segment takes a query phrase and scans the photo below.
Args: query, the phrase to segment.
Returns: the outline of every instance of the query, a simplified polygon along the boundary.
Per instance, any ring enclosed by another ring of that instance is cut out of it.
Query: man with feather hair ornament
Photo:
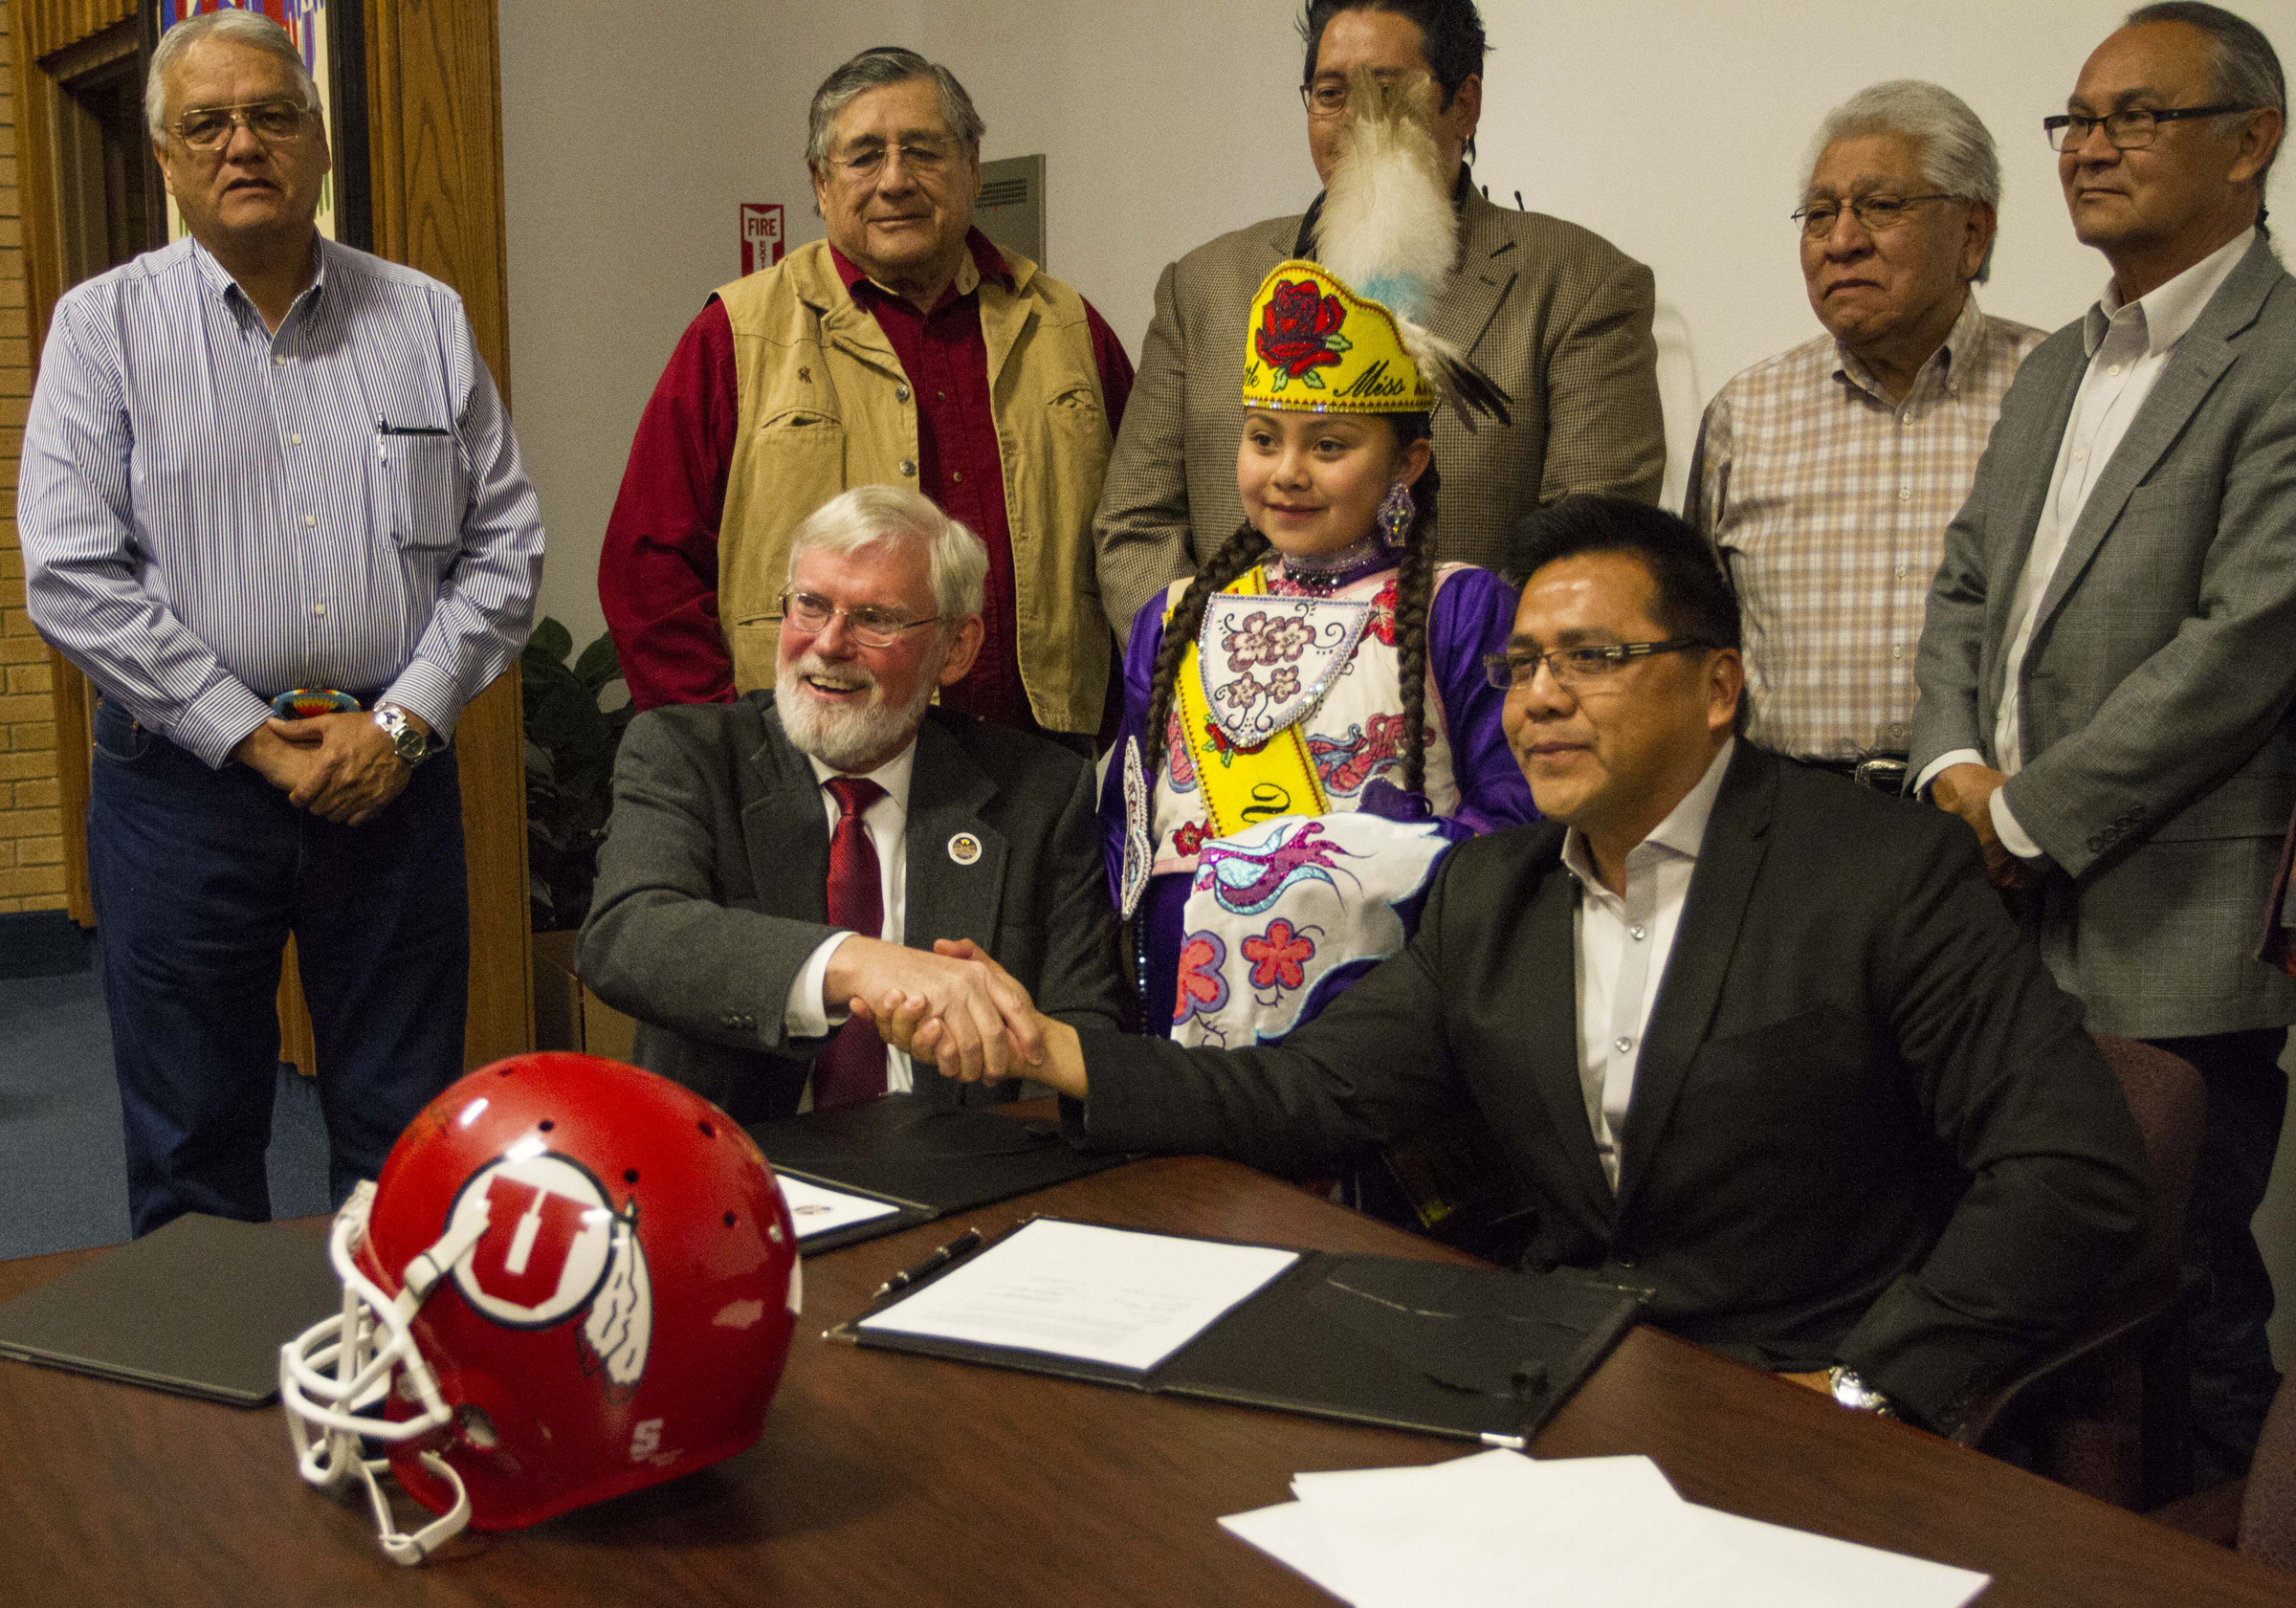
[[[1457,417],[1438,417],[1432,441],[1447,497],[1436,557],[1507,570],[1521,518],[1576,491],[1656,499],[1667,456],[1652,332],[1654,295],[1651,272],[1581,226],[1490,200],[1468,168],[1483,98],[1484,27],[1472,0],[1310,0],[1300,17],[1307,60],[1300,86],[1308,143],[1319,181],[1331,183],[1356,67],[1388,82],[1423,71],[1436,81],[1433,132],[1455,253],[1446,282],[1419,319],[1467,352],[1512,399],[1510,420],[1470,433]],[[1140,606],[1173,579],[1195,573],[1231,533],[1244,513],[1227,459],[1242,420],[1233,390],[1233,335],[1269,270],[1286,259],[1314,257],[1329,199],[1319,196],[1305,213],[1269,219],[1212,239],[1164,268],[1137,378],[1104,483],[1093,529],[1102,604],[1120,637]]]

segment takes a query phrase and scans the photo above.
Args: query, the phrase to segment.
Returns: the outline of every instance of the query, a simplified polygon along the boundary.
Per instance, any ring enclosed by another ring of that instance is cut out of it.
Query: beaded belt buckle
[[[278,717],[291,720],[336,713],[359,712],[362,706],[358,699],[350,694],[334,689],[296,689],[278,694],[272,702],[273,711]]]

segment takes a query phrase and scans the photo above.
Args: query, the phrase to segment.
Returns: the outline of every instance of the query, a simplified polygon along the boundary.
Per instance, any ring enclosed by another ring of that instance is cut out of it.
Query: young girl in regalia
[[[1425,124],[1433,95],[1424,80],[1381,87],[1364,74],[1351,90],[1349,145],[1334,170],[1317,233],[1317,262],[1290,260],[1269,273],[1253,302],[1247,341],[1238,476],[1247,519],[1190,581],[1176,583],[1136,618],[1125,663],[1126,716],[1103,797],[1117,905],[1133,924],[1133,967],[1146,1030],[1193,1044],[1246,1045],[1281,1038],[1407,939],[1440,856],[1462,837],[1536,818],[1526,782],[1506,745],[1482,656],[1505,650],[1515,594],[1492,573],[1432,559],[1437,490],[1429,415],[1444,401],[1504,416],[1505,398],[1458,353],[1420,326],[1456,255],[1456,223]]]

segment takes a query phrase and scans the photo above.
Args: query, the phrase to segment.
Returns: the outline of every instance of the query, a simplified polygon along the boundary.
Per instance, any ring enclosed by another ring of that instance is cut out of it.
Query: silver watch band
[[[1897,1416],[1892,1402],[1887,1395],[1868,1386],[1855,1370],[1836,1364],[1827,1370],[1831,1393],[1838,1403],[1846,1408],[1892,1418]]]
[[[430,737],[409,724],[405,711],[396,705],[382,704],[373,711],[373,721],[391,741],[397,757],[410,767],[420,764],[436,750]]]

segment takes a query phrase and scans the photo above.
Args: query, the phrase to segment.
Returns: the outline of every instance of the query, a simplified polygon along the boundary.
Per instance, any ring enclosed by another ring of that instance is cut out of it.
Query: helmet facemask
[[[448,1510],[410,1534],[399,1530],[380,1477],[390,1460],[362,1455],[361,1436],[396,1443],[415,1440],[452,1423],[454,1417],[414,1338],[410,1324],[432,1288],[453,1265],[475,1234],[451,1232],[408,1266],[399,1296],[389,1297],[357,1264],[376,1193],[375,1182],[361,1180],[338,1214],[329,1242],[331,1260],[343,1287],[342,1311],[317,1324],[281,1349],[280,1388],[300,1474],[313,1487],[331,1489],[363,1478],[386,1553],[401,1564],[414,1565],[465,1528],[471,1505],[460,1475],[435,1450],[419,1451],[423,1465],[455,1493]],[[402,1404],[414,1409],[400,1419],[383,1416],[394,1388]]]

